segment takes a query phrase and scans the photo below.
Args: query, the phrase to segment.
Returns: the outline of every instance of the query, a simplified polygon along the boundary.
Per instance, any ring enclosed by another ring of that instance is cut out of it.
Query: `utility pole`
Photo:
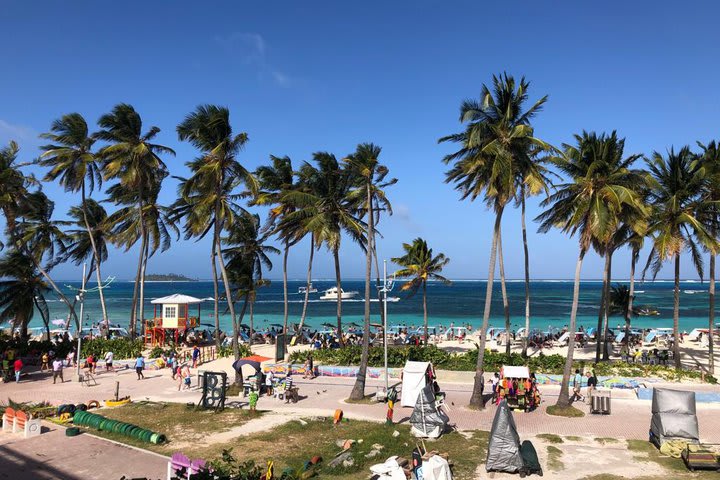
[[[80,373],[81,349],[82,335],[83,321],[84,299],[86,291],[85,292],[86,283],[85,285],[86,275],[86,263],[83,263],[82,285],[80,289],[77,294],[77,299],[80,303],[80,319],[79,323],[80,327],[79,331],[77,332],[78,338],[77,350],[76,363],[76,370],[78,378],[78,381],[82,381]]]

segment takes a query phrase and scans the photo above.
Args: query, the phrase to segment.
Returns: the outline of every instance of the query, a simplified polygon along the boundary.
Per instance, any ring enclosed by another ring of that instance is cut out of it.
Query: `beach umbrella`
[[[283,325],[275,323],[269,325],[272,327],[281,328],[283,328]]]
[[[326,322],[326,323],[321,324],[322,327],[330,328],[334,328],[336,326],[334,325]]]
[[[243,365],[248,365],[255,369],[256,371],[260,371],[261,367],[261,363],[270,360],[270,358],[258,355],[253,355],[239,359],[233,363],[233,367],[236,371],[240,371],[240,370]]]

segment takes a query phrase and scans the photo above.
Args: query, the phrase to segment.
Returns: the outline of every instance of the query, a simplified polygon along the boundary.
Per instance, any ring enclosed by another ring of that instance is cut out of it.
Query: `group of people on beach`
[[[540,405],[541,399],[540,393],[537,384],[537,380],[534,372],[527,378],[512,378],[502,377],[496,372],[491,379],[492,391],[492,402],[498,405],[504,400],[507,401],[508,405],[522,409],[526,411],[533,411]]]

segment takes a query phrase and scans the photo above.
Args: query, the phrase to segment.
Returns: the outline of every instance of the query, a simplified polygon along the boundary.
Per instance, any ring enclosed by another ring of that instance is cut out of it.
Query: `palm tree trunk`
[[[606,335],[603,329],[603,321],[606,303],[608,303],[607,293],[608,273],[610,259],[607,250],[606,251],[603,258],[605,258],[601,291],[601,298],[598,313],[598,317],[596,333],[596,345],[595,364],[600,361],[602,354],[603,337]]]
[[[103,321],[108,328],[109,326],[109,318],[107,312],[105,300],[102,285],[102,277],[100,269],[101,259],[97,248],[92,230],[90,226],[87,214],[86,201],[85,182],[83,178],[81,189],[82,203],[82,210],[85,226],[88,233],[95,262],[95,270],[98,286],[98,290],[101,306]]]
[[[371,191],[369,182],[366,187],[368,212],[368,220],[366,260],[364,320],[361,360],[357,377],[350,396],[350,400],[362,400],[364,396],[367,370],[369,358],[369,337],[370,315],[370,283],[372,272],[372,263],[374,247],[374,217],[371,206]]]
[[[249,319],[250,337],[251,341],[250,343],[252,346],[252,340],[254,337],[254,310],[255,296],[255,292],[251,292],[248,296],[249,300]]]
[[[237,340],[239,333],[239,325],[236,316],[233,299],[230,289],[230,284],[222,254],[219,234],[218,234],[215,245],[217,258],[219,264],[225,292],[228,303],[228,308],[230,311],[233,328],[233,352],[235,360],[239,359],[239,346]]]
[[[344,339],[342,333],[342,309],[341,286],[341,275],[340,270],[339,251],[339,247],[335,246],[333,250],[334,261],[336,278],[337,298],[337,333],[340,344],[344,344]]]
[[[502,249],[501,229],[498,232],[498,242],[497,249],[501,288],[505,323],[506,341],[506,354],[509,358],[511,351],[511,329],[509,309],[509,305],[506,287],[504,265],[504,259]]]
[[[234,314],[233,316],[233,333],[232,342],[234,354],[236,361],[239,357],[239,337],[240,325],[247,309],[249,297],[249,293],[246,292],[243,305],[240,314],[239,320],[236,323]],[[239,371],[235,371],[235,383],[242,386],[242,375]],[[250,340],[249,348],[251,349],[252,343],[252,337],[251,335]]]
[[[576,266],[574,281],[573,300],[569,329],[568,349],[559,396],[556,405],[562,408],[566,408],[570,406],[569,388],[569,382],[572,370],[574,350],[577,312],[579,301],[580,275],[583,261],[586,250],[581,247]]]
[[[428,343],[428,321],[427,298],[427,281],[423,281],[423,298],[424,332],[424,342],[426,346]]]
[[[137,313],[138,295],[140,279],[142,267],[143,252],[145,248],[145,239],[143,236],[141,239],[140,254],[138,260],[138,264],[136,272],[136,276],[133,291],[132,308],[131,312],[130,327],[130,334],[132,339],[135,339],[136,335],[137,319]]]
[[[612,279],[612,258],[614,251],[611,247],[607,252],[607,263],[606,267],[607,269],[604,296],[605,300],[603,309],[604,323],[603,355],[602,355],[604,362],[609,360],[608,342],[609,332],[609,321],[610,299],[610,287]]]
[[[714,347],[713,342],[714,336],[715,310],[715,255],[712,251],[710,254],[709,269],[709,317],[708,340],[708,349],[709,357],[708,368],[710,374],[714,374]]]
[[[60,299],[70,310],[70,314],[75,321],[76,330],[79,331],[80,327],[78,318],[73,305],[59,288],[49,275],[47,271],[43,268],[39,261],[36,260],[33,256],[28,254],[31,259],[32,259],[35,266],[40,273],[47,281]]]
[[[312,281],[311,279],[312,275],[312,267],[315,247],[314,242],[314,234],[311,233],[311,238],[310,245],[311,247],[308,265],[307,277],[306,290],[304,298],[303,306],[299,329],[299,334],[302,335],[302,329],[304,325],[306,317],[307,310],[309,299],[310,290]]]
[[[144,250],[142,254],[142,263],[140,279],[139,294],[139,313],[140,327],[144,328],[145,322],[144,316],[145,298],[145,284],[146,270],[149,253],[149,240],[147,237],[147,230],[145,233],[146,238]]]
[[[289,245],[286,240],[285,245],[283,259],[283,284],[284,306],[283,334],[286,336],[287,334],[288,320],[288,284],[287,263],[289,251]]]
[[[629,299],[627,309],[625,312],[625,338],[629,347],[629,339],[631,324],[631,317],[633,309],[634,289],[635,287],[634,282],[635,270],[638,257],[638,253],[637,249],[633,248],[631,255],[630,283],[629,290]]]
[[[214,293],[214,300],[213,304],[214,310],[215,336],[215,340],[216,348],[220,348],[221,344],[220,335],[219,303],[219,285],[215,252],[214,243],[211,249],[211,264]]]
[[[380,324],[385,326],[385,311],[384,304],[387,300],[387,292],[381,294],[378,290],[378,298],[380,306]],[[373,253],[374,263],[376,274],[376,285],[381,285],[379,263],[376,245],[374,241],[373,246]],[[371,211],[375,211],[374,207],[374,203],[371,198]],[[376,222],[374,225],[374,231],[377,225]],[[379,210],[378,212],[378,222],[379,220]]]
[[[679,369],[681,365],[679,350],[679,316],[680,294],[680,253],[677,253],[675,257],[674,282],[674,298],[673,321],[673,353],[675,361],[675,367]]]
[[[527,356],[528,342],[530,327],[530,285],[529,262],[529,254],[527,238],[527,232],[525,218],[526,207],[525,188],[524,182],[521,188],[521,225],[524,251],[525,297],[525,331],[523,337],[523,348],[522,355],[525,359]]]
[[[485,405],[484,399],[482,393],[484,386],[484,357],[486,341],[486,336],[491,308],[492,294],[492,290],[496,260],[498,240],[503,210],[502,207],[496,214],[490,256],[483,319],[483,321],[480,333],[478,357],[474,380],[473,391],[468,405],[472,408],[482,409]]]

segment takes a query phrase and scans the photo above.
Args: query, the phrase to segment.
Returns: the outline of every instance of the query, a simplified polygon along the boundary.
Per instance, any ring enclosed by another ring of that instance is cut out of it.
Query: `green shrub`
[[[221,345],[217,350],[217,354],[218,358],[230,357],[234,355],[232,345]],[[239,347],[239,354],[240,358],[245,357],[252,355],[252,351],[250,349],[247,345],[241,344]]]
[[[115,359],[127,359],[136,358],[142,351],[144,346],[142,340],[137,339],[133,340],[122,338],[115,339],[96,338],[82,342],[81,358],[85,358],[91,354],[96,358],[102,358],[109,351],[113,351]]]

